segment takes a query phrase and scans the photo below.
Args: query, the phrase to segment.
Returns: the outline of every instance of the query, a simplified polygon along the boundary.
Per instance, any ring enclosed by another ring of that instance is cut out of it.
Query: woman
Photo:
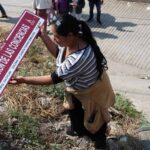
[[[46,85],[56,84],[63,81],[65,82],[67,95],[66,96],[65,106],[68,110],[71,122],[71,126],[67,129],[67,133],[71,135],[86,136],[90,137],[95,143],[95,149],[106,149],[106,134],[107,122],[110,120],[108,112],[108,108],[114,103],[114,94],[110,84],[109,79],[106,73],[107,67],[107,63],[105,58],[101,52],[94,38],[93,37],[90,29],[85,22],[77,20],[76,18],[68,14],[62,16],[59,20],[55,19],[51,26],[51,30],[53,37],[51,40],[44,32],[41,36],[43,41],[53,56],[57,58],[56,61],[57,68],[51,75],[39,76],[16,77],[11,80],[10,83],[15,84],[25,83],[29,84],[42,85],[48,84]]]

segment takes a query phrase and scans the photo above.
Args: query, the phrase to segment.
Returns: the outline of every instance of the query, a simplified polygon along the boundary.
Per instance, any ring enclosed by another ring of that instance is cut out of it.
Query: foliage
[[[52,96],[53,97],[59,97],[61,99],[65,98],[64,97],[64,88],[62,84],[57,84],[59,85],[45,86],[41,86],[39,87],[39,91],[43,92],[44,93]]]
[[[34,118],[29,115],[25,114],[21,112],[13,111],[12,111],[5,114],[1,114],[1,120],[0,127],[1,131],[0,133],[1,135],[3,131],[3,133],[4,139],[8,139],[12,141],[13,142],[18,140],[20,143],[18,147],[19,147],[22,149],[29,149],[40,148],[40,150],[44,149],[45,146],[41,144],[39,136],[39,129],[40,125],[39,120],[38,118]],[[15,143],[14,145],[16,145]]]
[[[61,148],[59,144],[53,144],[51,147],[52,150],[61,150]]]
[[[121,111],[127,115],[128,115],[133,118],[141,118],[142,116],[141,112],[138,112],[135,108],[135,107],[130,100],[125,98],[121,95],[120,94],[116,94],[116,99],[115,108]]]
[[[28,141],[31,145],[35,145],[39,143],[39,136],[37,130],[38,132],[39,125],[39,121],[36,119],[30,116],[26,115],[21,112],[10,112],[11,123],[9,124],[8,125],[8,131],[10,132],[13,137],[18,138],[24,139]],[[15,120],[14,122],[12,121]]]

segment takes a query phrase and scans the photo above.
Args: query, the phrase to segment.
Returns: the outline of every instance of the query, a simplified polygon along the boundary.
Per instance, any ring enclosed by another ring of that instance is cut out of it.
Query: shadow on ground
[[[150,0],[119,0],[117,1],[122,1],[135,2],[148,3],[150,3]]]
[[[10,17],[6,18],[0,18],[0,22],[3,23],[5,23],[16,24],[19,19],[19,17],[16,18]]]
[[[94,36],[99,38],[102,39],[116,39],[119,37],[115,35],[109,33],[96,31],[97,30],[96,28],[106,29],[107,28],[112,28],[112,30],[117,30],[121,32],[134,32],[133,28],[137,25],[137,24],[130,22],[117,21],[115,17],[109,14],[103,13],[102,13],[101,17],[102,25],[98,24],[95,18],[97,17],[95,16],[91,22],[87,22],[88,26],[93,29],[93,34]],[[87,20],[88,17],[89,16],[84,14],[83,17],[86,18],[85,20]]]

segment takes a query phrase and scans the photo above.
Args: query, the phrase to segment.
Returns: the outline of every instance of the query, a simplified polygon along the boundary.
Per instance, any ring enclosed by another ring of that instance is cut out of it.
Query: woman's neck
[[[71,43],[73,44],[70,44],[67,48],[66,46],[66,51],[67,49],[68,53],[70,53],[70,54],[75,52],[76,51],[85,47],[86,47],[87,43],[86,45],[86,41],[85,43],[84,41],[80,39],[76,39],[76,40]]]

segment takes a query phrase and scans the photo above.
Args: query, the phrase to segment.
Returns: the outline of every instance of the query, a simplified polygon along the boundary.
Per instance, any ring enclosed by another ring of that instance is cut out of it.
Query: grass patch
[[[8,127],[9,133],[10,131],[12,135],[16,137],[23,138],[36,142],[38,141],[38,133],[37,131],[39,126],[39,122],[38,119],[36,119],[21,112],[10,112],[10,116],[11,122]]]
[[[135,107],[130,100],[125,98],[120,94],[117,93],[116,96],[115,108],[118,110],[119,110],[125,114],[133,118],[138,118],[142,116],[142,113],[137,111],[135,108]]]
[[[114,107],[121,112],[123,112],[121,113],[125,116],[128,116],[133,119],[135,119],[135,122],[138,122],[139,126],[139,127],[146,126],[150,125],[150,124],[144,117],[142,113],[142,112],[137,111],[135,107],[132,102],[128,99],[126,98],[122,95],[118,93],[116,95],[116,101]]]
[[[60,97],[58,98],[63,100],[64,96],[64,89],[63,84],[56,84],[58,85],[46,86],[39,86],[38,89],[40,92],[44,93],[53,97]]]
[[[7,116],[6,114],[1,115],[1,121],[0,126],[1,130],[3,129],[4,134],[3,132],[4,139],[6,139],[15,143],[10,143],[13,145],[17,145],[17,143],[15,142],[19,141],[19,145],[16,147],[19,147],[21,149],[28,149],[33,148],[31,149],[38,148],[41,150],[44,149],[44,144],[43,146],[40,142],[39,135],[39,128],[40,124],[38,119],[30,116],[31,115],[24,114],[23,112],[11,111],[12,112],[8,112]],[[14,147],[15,149],[15,146]]]

